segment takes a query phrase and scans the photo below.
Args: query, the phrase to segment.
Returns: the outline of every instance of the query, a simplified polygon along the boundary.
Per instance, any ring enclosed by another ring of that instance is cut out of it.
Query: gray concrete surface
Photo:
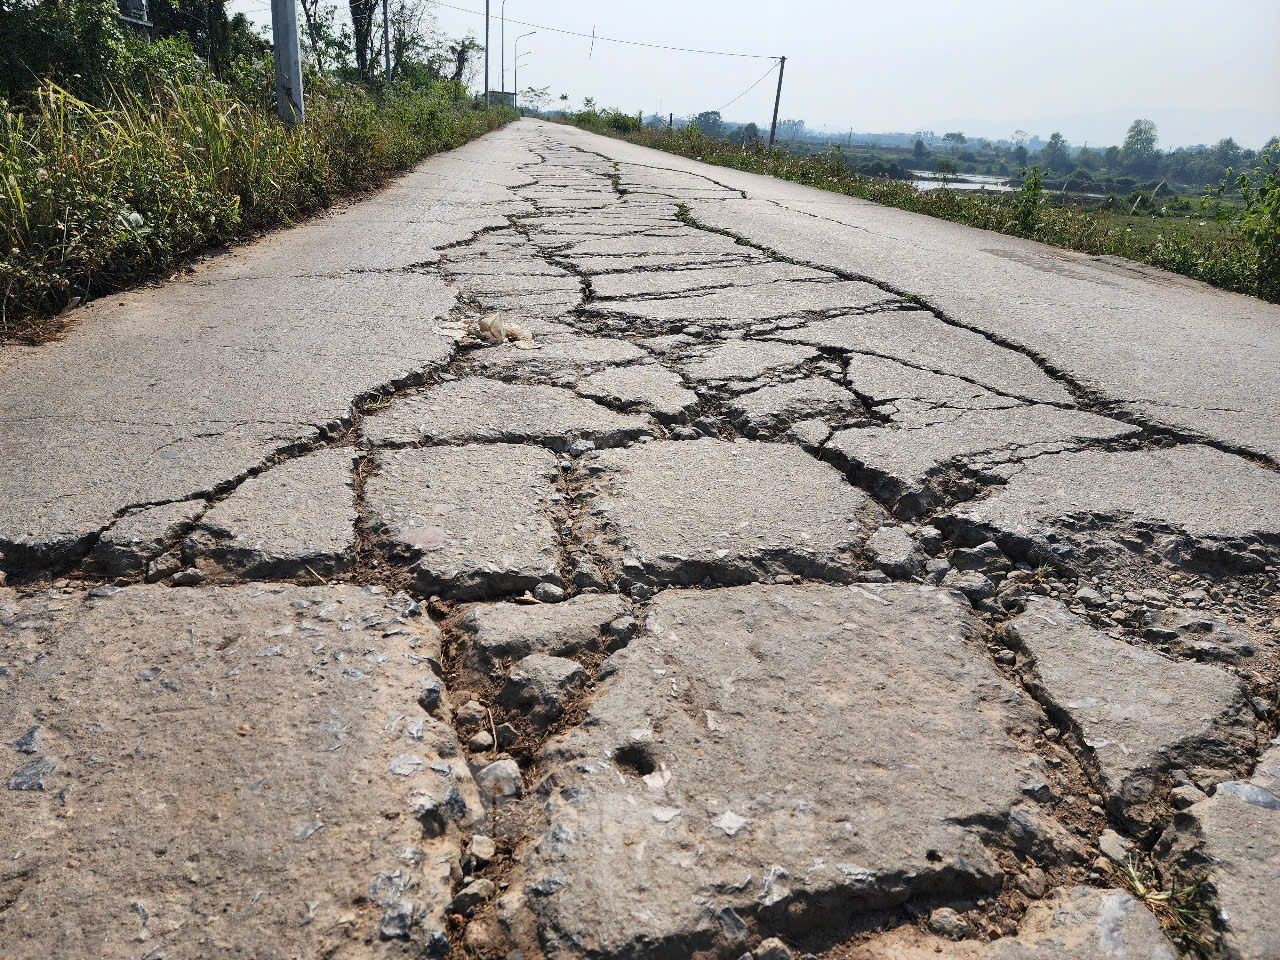
[[[420,167],[369,199],[205,261],[173,281],[89,303],[53,342],[0,351],[0,847],[0,956],[367,957],[398,955],[537,960],[950,957],[977,960],[1280,956],[1274,913],[1277,693],[1280,665],[1279,310],[1150,270],[1057,251],[527,120]]]

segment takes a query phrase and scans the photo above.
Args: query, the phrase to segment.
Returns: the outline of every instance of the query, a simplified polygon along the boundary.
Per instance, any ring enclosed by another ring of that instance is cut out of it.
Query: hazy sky
[[[1269,0],[974,0],[963,3],[917,0],[896,4],[826,0],[652,0],[610,4],[595,0],[506,0],[508,87],[511,83],[512,41],[532,28],[514,20],[639,41],[788,57],[781,113],[818,127],[867,131],[961,130],[974,135],[1005,136],[1017,128],[1046,137],[1058,129],[1073,143],[1118,144],[1131,120],[1141,115],[1157,122],[1162,147],[1215,141],[1227,135],[1254,147],[1280,131],[1280,2]],[[576,107],[586,95],[620,110],[687,114],[723,107],[768,69],[770,61],[653,50],[590,40],[542,31],[522,41],[520,86],[549,86],[554,99],[567,92]],[[772,76],[723,112],[727,119],[767,122],[775,89]],[[482,33],[484,18],[436,5],[440,27],[449,34]],[[498,89],[499,0],[492,0],[492,87]],[[262,8],[267,0],[232,0],[231,10]],[[455,6],[482,12],[484,0],[448,0]]]

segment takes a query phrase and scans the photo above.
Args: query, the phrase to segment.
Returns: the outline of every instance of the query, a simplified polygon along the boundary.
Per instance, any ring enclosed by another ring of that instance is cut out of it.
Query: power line
[[[587,33],[522,21],[513,18],[512,22],[546,31],[588,39],[644,47],[699,54],[761,59],[779,59],[768,55],[700,49],[607,37],[592,33]],[[484,16],[483,12],[435,0],[435,5],[477,16]]]
[[[749,93],[776,69],[777,64],[775,63],[770,65],[767,71],[737,96],[719,108],[717,112],[721,112],[741,99]]]

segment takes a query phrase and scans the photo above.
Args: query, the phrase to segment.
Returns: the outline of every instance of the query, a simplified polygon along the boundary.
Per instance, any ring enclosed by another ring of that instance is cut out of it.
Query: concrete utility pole
[[[391,32],[388,9],[389,5],[389,0],[382,0],[382,4],[384,20],[384,67],[385,79],[387,83],[391,82],[390,32]]]
[[[785,70],[786,56],[779,57],[779,67],[778,76],[769,142],[770,149],[774,146],[777,128],[780,101],[783,79],[783,75]]]
[[[294,0],[271,0],[273,55],[275,70],[275,89],[277,112],[281,120],[288,125],[301,124],[304,120],[304,102],[296,8]]]
[[[505,82],[505,4],[506,0],[502,0],[500,7],[500,86],[503,93],[507,92]]]
[[[484,93],[486,106],[490,106],[490,5],[489,0],[485,1],[485,41],[484,46],[485,50]]]

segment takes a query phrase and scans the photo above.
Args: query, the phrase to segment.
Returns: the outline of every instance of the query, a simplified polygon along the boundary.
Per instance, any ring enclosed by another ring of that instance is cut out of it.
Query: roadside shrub
[[[258,229],[293,222],[345,193],[374,187],[390,173],[515,119],[513,110],[473,110],[459,86],[445,81],[422,88],[392,86],[375,97],[360,86],[320,81],[308,93],[308,123],[292,130],[238,96],[230,87],[206,77],[202,83],[160,82],[146,92],[113,91],[106,106],[90,104],[55,84],[40,88],[30,109],[19,111],[0,100],[0,334],[12,334],[79,297],[150,275],[205,247],[238,238]]]

